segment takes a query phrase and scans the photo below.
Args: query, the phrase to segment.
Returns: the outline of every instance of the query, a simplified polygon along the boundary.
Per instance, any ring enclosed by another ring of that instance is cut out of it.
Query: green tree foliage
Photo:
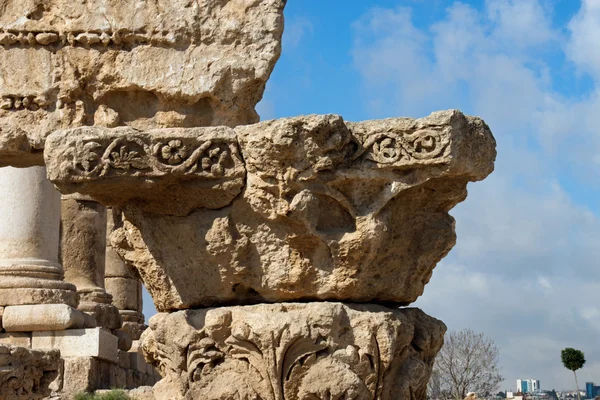
[[[577,392],[577,396],[578,400],[580,400],[579,389],[576,371],[582,368],[586,361],[584,355],[582,351],[571,348],[566,348],[561,351],[561,359],[564,366],[569,370],[573,371],[575,377]]]

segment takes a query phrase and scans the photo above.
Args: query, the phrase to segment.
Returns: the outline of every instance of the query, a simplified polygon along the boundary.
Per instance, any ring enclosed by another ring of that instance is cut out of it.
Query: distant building
[[[597,396],[600,395],[600,386],[596,386],[594,382],[586,382],[586,399],[593,399]]]
[[[517,392],[528,393],[535,393],[540,391],[541,389],[539,380],[531,379],[523,379],[525,380],[518,379],[517,382]]]

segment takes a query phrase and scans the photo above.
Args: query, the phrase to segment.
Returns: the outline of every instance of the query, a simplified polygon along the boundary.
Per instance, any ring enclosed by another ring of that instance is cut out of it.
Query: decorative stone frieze
[[[53,133],[47,143],[46,162],[50,167],[49,178],[61,188],[62,193],[79,193],[87,195],[104,204],[115,206],[130,204],[150,212],[183,215],[198,207],[221,208],[229,204],[239,194],[244,183],[245,171],[234,130],[224,127],[206,128],[160,129],[141,132],[128,128],[81,128]]]
[[[164,379],[153,388],[157,400],[197,399],[210,400],[233,399],[295,400],[316,399],[372,399],[387,400],[424,398],[434,358],[442,343],[446,327],[442,322],[426,315],[418,309],[395,310],[373,305],[355,305],[323,302],[319,303],[264,305],[181,311],[169,314],[160,314],[150,319],[150,329],[143,334],[143,344],[147,357],[157,364]]]
[[[42,3],[18,0],[2,0],[0,18],[0,155],[0,165],[27,166],[43,164],[42,153],[46,136],[54,130],[82,126],[130,126],[138,130],[163,127],[232,126],[257,122],[259,118],[254,108],[261,98],[267,81],[280,54],[285,0],[175,1],[160,2],[107,0],[88,2],[75,2],[68,0],[49,0]]]

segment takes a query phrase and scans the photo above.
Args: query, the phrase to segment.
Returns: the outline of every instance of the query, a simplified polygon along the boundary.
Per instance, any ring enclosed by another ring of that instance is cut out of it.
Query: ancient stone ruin
[[[482,180],[494,170],[495,140],[485,122],[455,110],[436,112],[422,119],[399,118],[354,123],[335,115],[315,115],[260,122],[255,110],[280,53],[285,0],[164,0],[140,1],[0,0],[0,167],[0,272],[0,343],[17,347],[0,347],[0,399],[39,399],[51,394],[67,399],[77,392],[122,387],[154,386],[144,396],[158,400],[198,399],[209,400],[424,399],[433,361],[444,340],[445,324],[415,308],[404,308],[421,295],[436,265],[456,242],[453,218],[447,213],[467,196],[467,183]],[[159,310],[146,329],[140,303],[142,280]]]

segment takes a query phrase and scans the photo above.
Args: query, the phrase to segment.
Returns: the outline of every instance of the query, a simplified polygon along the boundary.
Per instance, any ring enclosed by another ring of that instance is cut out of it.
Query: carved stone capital
[[[160,371],[164,378],[153,389],[157,400],[199,399],[208,400],[236,399],[289,400],[372,399],[387,400],[406,399],[425,400],[426,388],[435,356],[442,344],[446,327],[442,322],[426,315],[418,309],[390,309],[373,305],[351,305],[324,302],[300,304],[295,303],[180,311],[172,314],[159,314],[151,319],[149,328],[142,336],[144,354]]]
[[[384,301],[408,305],[420,296],[435,266],[455,244],[454,220],[447,212],[466,198],[467,183],[483,179],[493,170],[496,143],[487,125],[480,119],[450,109],[418,120],[406,118],[350,123],[335,115],[289,118],[233,128],[164,129],[140,132],[125,128],[83,128],[51,134],[45,153],[49,176],[62,192],[81,192],[109,205],[122,205],[111,240],[114,248],[127,263],[136,267],[160,311],[221,305],[302,300],[331,300],[355,302]]]

